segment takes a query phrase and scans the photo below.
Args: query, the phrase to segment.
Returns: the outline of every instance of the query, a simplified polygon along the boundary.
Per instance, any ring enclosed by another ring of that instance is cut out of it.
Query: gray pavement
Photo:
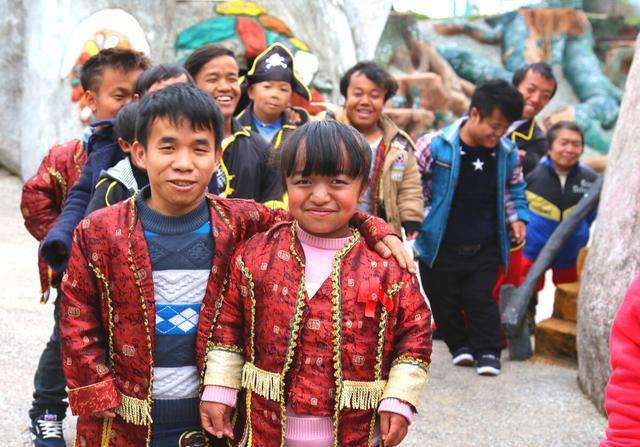
[[[496,378],[477,377],[473,369],[453,367],[443,342],[435,342],[431,374],[421,410],[410,429],[410,434],[402,445],[409,447],[453,446],[458,447],[510,446],[549,447],[597,446],[607,423],[578,389],[575,369],[528,362],[503,362],[503,374]],[[0,446],[14,447],[28,445],[24,431],[28,423],[27,414],[31,401],[33,374],[40,354],[51,332],[53,306],[38,304],[38,280],[36,264],[37,244],[24,228],[19,210],[21,182],[0,168],[0,252],[4,254],[0,274],[0,356],[2,362],[0,412],[3,416],[0,426]],[[73,430],[67,429],[69,439]]]

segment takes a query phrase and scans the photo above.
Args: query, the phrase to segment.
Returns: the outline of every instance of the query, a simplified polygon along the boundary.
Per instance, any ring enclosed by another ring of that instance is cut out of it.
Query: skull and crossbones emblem
[[[287,66],[284,57],[279,54],[275,53],[274,53],[266,59],[265,63],[266,65],[266,69],[272,69],[270,68],[275,67],[279,66],[286,70]]]

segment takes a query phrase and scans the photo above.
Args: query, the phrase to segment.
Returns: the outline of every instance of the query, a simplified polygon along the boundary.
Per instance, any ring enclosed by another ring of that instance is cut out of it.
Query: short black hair
[[[550,65],[544,62],[537,62],[533,63],[527,64],[515,71],[512,80],[513,85],[517,88],[523,81],[529,71],[531,71],[539,74],[545,78],[554,81],[554,88],[552,92],[551,97],[553,97],[558,87],[558,83],[556,78]]]
[[[235,59],[235,55],[233,51],[221,45],[211,44],[200,47],[193,51],[189,56],[184,63],[184,68],[190,73],[193,78],[195,78],[205,64],[213,59],[224,56],[229,56]]]
[[[373,61],[363,61],[356,64],[348,70],[342,77],[340,81],[340,91],[343,97],[347,98],[347,92],[352,76],[356,73],[363,73],[369,80],[383,88],[385,92],[385,101],[394,96],[398,89],[398,85],[394,78],[383,68]]]
[[[524,106],[524,99],[520,92],[510,83],[502,79],[493,79],[478,84],[472,96],[471,100],[470,109],[475,108],[482,119],[492,114],[494,109],[498,109],[508,121],[512,122],[521,118]]]
[[[133,143],[135,140],[136,121],[138,108],[138,102],[130,102],[121,108],[118,112],[115,119],[113,130],[116,138],[120,138],[129,143]]]
[[[136,139],[143,147],[147,148],[149,130],[155,119],[166,118],[176,125],[183,120],[189,121],[192,129],[201,130],[211,130],[215,137],[215,148],[220,149],[223,137],[223,118],[219,108],[213,99],[206,93],[191,84],[181,83],[171,85],[143,96],[139,103],[136,121]]]
[[[278,154],[280,170],[282,174],[283,186],[286,191],[286,179],[294,174],[297,158],[301,151],[304,155],[305,163],[302,173],[303,177],[313,174],[323,176],[335,176],[341,174],[354,178],[363,177],[363,184],[368,183],[368,178],[371,162],[371,148],[360,132],[351,126],[344,124],[332,119],[311,121],[299,127],[289,135]]]
[[[150,60],[141,52],[129,49],[117,48],[104,49],[88,59],[81,68],[80,77],[80,81],[82,86],[85,91],[90,90],[97,91],[101,83],[103,70],[107,67],[128,72],[135,70],[146,70],[150,65]]]
[[[157,82],[175,78],[182,75],[186,75],[188,83],[195,84],[194,80],[188,71],[182,66],[172,63],[162,63],[149,68],[143,72],[137,80],[134,86],[134,93],[137,93],[140,97],[146,94],[151,86]]]
[[[558,135],[561,130],[568,130],[576,132],[580,135],[581,139],[582,146],[584,146],[584,134],[582,129],[575,122],[563,120],[556,123],[547,131],[547,135],[548,147],[551,148]]]

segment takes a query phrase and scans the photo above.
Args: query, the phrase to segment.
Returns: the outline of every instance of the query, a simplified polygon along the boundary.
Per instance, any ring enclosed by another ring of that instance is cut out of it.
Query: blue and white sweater
[[[142,190],[137,199],[137,207],[144,230],[152,265],[155,303],[156,307],[156,344],[154,352],[153,396],[152,416],[154,423],[199,422],[199,376],[196,365],[195,350],[195,338],[201,304],[205,293],[211,267],[214,248],[211,232],[209,211],[205,201],[195,210],[183,216],[173,217],[162,215],[151,209],[145,202],[150,193],[148,186]]]

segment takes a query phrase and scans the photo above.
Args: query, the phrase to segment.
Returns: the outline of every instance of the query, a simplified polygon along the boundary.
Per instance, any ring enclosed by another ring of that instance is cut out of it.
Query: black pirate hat
[[[289,49],[277,41],[266,49],[256,57],[250,69],[241,81],[241,87],[244,94],[250,85],[261,82],[268,81],[285,81],[290,83],[293,91],[309,101],[311,101],[311,92],[305,83],[298,77],[293,65],[293,56]]]

